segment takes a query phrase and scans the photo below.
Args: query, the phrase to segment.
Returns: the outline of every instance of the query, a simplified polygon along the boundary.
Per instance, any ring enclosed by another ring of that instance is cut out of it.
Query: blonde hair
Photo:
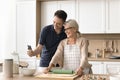
[[[78,37],[82,36],[81,35],[79,31],[79,26],[76,20],[74,19],[70,19],[66,21],[65,24],[67,24],[71,27],[74,27],[77,31],[76,32]]]

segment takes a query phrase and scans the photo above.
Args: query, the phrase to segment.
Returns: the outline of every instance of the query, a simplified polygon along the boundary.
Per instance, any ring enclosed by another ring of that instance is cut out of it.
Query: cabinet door
[[[112,73],[116,73],[116,72],[119,72],[120,73],[120,62],[104,62],[104,74],[108,74],[108,72],[112,71]],[[109,69],[108,69],[109,68]],[[109,71],[108,71],[109,70]]]
[[[75,1],[74,0],[70,1],[66,1],[68,0],[64,1],[45,1],[41,2],[41,27],[44,27],[45,26],[53,23],[53,19],[55,11],[58,11],[56,10],[61,9],[65,11],[68,15],[67,19],[68,17],[68,19],[72,18],[73,19],[74,18],[75,20]]]
[[[75,7],[76,3],[74,0],[68,0],[70,1],[65,0],[67,1],[58,1],[58,9],[60,9],[64,10],[67,14],[67,19],[76,19],[76,8],[75,10],[76,6]]]
[[[28,57],[27,53],[26,55],[27,51],[27,46],[28,44],[32,46],[34,48],[36,45],[36,19],[35,15],[36,5],[35,7],[36,3],[35,1],[20,1],[22,2],[17,2],[16,8],[17,10],[16,9],[17,13],[16,11],[17,18],[16,16],[17,20],[16,18],[17,22],[17,27],[16,31],[17,37],[16,35],[17,39],[17,51],[19,54],[20,58]]]
[[[78,0],[79,5],[78,6],[78,12],[79,16],[78,14],[79,24],[80,28],[79,29],[81,33],[101,33],[105,32],[105,0]]]
[[[93,74],[103,74],[103,64],[104,66],[103,62],[101,62],[89,61],[90,64],[92,64],[92,68]]]
[[[54,12],[58,9],[57,2],[58,1],[45,1],[41,2],[41,15],[40,13],[41,17],[41,28],[45,26],[53,23]]]
[[[107,10],[106,8],[107,12],[108,17],[107,15],[108,18],[106,19],[108,19],[107,24],[108,24],[106,28],[107,28],[106,31],[108,33],[120,33],[120,29],[119,31],[120,25],[120,0],[107,0],[108,5],[107,3]]]

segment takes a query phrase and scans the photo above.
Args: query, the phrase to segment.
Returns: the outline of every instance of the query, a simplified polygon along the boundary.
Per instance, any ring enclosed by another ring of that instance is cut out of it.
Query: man
[[[64,33],[64,29],[63,25],[66,20],[67,16],[67,13],[65,11],[61,10],[57,10],[54,14],[53,23],[52,25],[48,25],[43,28],[40,35],[39,42],[37,46],[34,50],[28,50],[27,54],[31,57],[36,55],[40,53],[41,53],[40,63],[40,67],[47,67],[49,66],[49,62],[50,62],[55,52],[60,41],[66,38],[66,34]]]

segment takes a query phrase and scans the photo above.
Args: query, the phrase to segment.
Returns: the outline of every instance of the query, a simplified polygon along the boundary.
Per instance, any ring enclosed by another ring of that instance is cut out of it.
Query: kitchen
[[[106,42],[109,43],[109,47],[116,48],[118,52],[114,52],[111,54],[119,55],[120,43],[120,33],[119,28],[120,22],[119,24],[120,19],[119,8],[120,1],[118,0],[64,0],[49,0],[22,0],[12,0],[12,3],[8,0],[3,1],[4,5],[1,3],[2,7],[6,8],[5,9],[4,13],[0,15],[6,15],[0,19],[2,23],[1,24],[2,30],[0,31],[1,39],[0,43],[2,44],[1,53],[7,53],[5,54],[0,54],[4,57],[0,57],[1,58],[5,57],[3,56],[9,57],[11,52],[15,51],[20,54],[19,55],[21,59],[24,59],[29,58],[26,53],[27,49],[27,45],[30,44],[33,48],[37,45],[40,30],[40,26],[43,26],[47,24],[51,23],[52,15],[56,9],[62,9],[66,11],[69,15],[68,14],[68,18],[73,18],[77,20],[80,24],[80,31],[83,35],[85,37],[89,39],[89,50],[90,56],[93,59],[89,59],[91,64],[93,64],[93,68],[98,69],[99,67],[100,71],[92,70],[97,74],[105,74],[107,73],[104,67],[107,66],[107,63],[110,62],[108,66],[114,63],[114,65],[120,66],[119,59],[112,60],[104,59],[100,57],[99,58],[95,58],[96,49],[99,49],[102,54],[102,50],[107,47],[106,46]],[[104,55],[107,57],[110,54],[108,53]],[[2,26],[5,26],[4,29]],[[51,8],[51,9],[48,8],[52,7]],[[12,46],[7,46],[10,45]]]

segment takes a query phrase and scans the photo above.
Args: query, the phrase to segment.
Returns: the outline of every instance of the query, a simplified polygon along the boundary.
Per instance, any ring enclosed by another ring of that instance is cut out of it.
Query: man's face
[[[56,16],[54,16],[53,23],[55,31],[57,30],[61,30],[64,22],[61,18],[59,18]]]

